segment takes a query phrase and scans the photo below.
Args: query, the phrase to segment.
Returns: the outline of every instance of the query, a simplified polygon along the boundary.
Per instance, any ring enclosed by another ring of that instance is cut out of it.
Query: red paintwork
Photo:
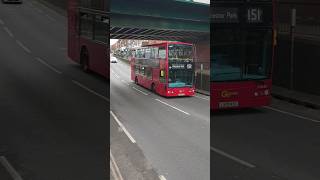
[[[109,64],[110,66],[108,55],[109,57],[109,47],[105,44],[96,42],[79,36],[78,28],[79,24],[78,7],[78,0],[68,0],[68,37],[68,55],[71,60],[77,63],[80,63],[80,54],[81,48],[86,48],[88,52],[89,56],[89,69],[94,72],[99,74],[109,79]]]
[[[226,82],[210,82],[210,109],[214,111],[221,109],[236,109],[243,108],[260,107],[270,105],[271,101],[272,76],[269,77],[271,78],[266,80],[250,81]],[[236,100],[239,104],[239,107],[223,108],[219,108],[219,102],[231,102]],[[273,0],[273,28],[274,30],[272,36],[274,36],[276,26],[275,23],[275,0]],[[228,97],[222,97],[222,91],[236,92],[237,93]],[[272,67],[273,65],[275,49],[275,42],[273,42],[272,57]],[[262,95],[262,92],[266,90],[270,91],[268,95]],[[257,97],[253,94],[258,91],[259,95]]]
[[[270,79],[269,80],[257,81],[231,82],[211,83],[211,89],[210,104],[212,110],[222,109],[217,106],[221,102],[228,102],[235,101],[239,102],[239,106],[234,108],[244,108],[264,106],[269,105],[271,100],[271,94],[270,96],[271,88],[272,83]],[[262,94],[266,91],[264,90],[268,90],[268,95]],[[229,92],[229,96],[224,94],[224,92]],[[257,91],[259,95],[257,96],[253,95]]]
[[[159,79],[160,69],[161,68],[152,68],[152,79],[149,79],[145,76],[140,75],[140,74],[136,75],[134,71],[134,66],[135,58],[132,58],[130,62],[131,62],[131,80],[134,81],[136,76],[138,79],[138,84],[146,88],[151,89],[152,83],[154,83],[155,87],[155,92],[160,95],[162,96],[169,97],[175,97],[180,95],[178,94],[185,94],[182,96],[194,96],[195,94],[195,87],[172,88],[168,88],[168,83],[161,83]],[[150,45],[147,46],[154,46],[156,47],[165,46],[167,50],[166,57],[166,59],[159,59],[160,63],[160,67],[164,67],[166,78],[166,82],[168,82],[168,45],[171,44],[181,44],[192,45],[192,44],[180,42],[164,42],[166,43],[162,43]],[[170,93],[167,92],[170,91]]]

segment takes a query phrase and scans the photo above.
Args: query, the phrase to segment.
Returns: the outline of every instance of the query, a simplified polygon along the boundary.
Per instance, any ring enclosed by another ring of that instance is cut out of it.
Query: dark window
[[[211,81],[223,81],[246,80],[252,80],[265,79],[270,77],[272,57],[272,29],[251,29],[228,28],[224,29],[218,29],[214,31],[213,43],[211,63]]]
[[[137,65],[135,65],[135,74],[139,74],[139,70],[141,68]]]
[[[80,13],[80,34],[81,36],[85,36],[91,38],[92,38],[93,34],[93,16],[91,14],[85,13]]]
[[[158,52],[159,57],[158,55],[158,57],[162,59],[165,59],[166,57],[166,49],[163,45],[162,47],[159,47]]]
[[[145,58],[150,59],[151,55],[151,49],[150,48],[146,48],[145,51]]]
[[[145,68],[146,67],[142,66],[141,65],[140,74],[144,76],[145,74]]]
[[[146,76],[148,79],[152,79],[152,68],[148,68],[150,67],[146,68]]]
[[[107,33],[108,29],[109,19],[105,16],[99,15],[95,15],[95,19],[94,32],[94,40],[100,41],[106,43],[108,40],[108,36],[109,34]]]

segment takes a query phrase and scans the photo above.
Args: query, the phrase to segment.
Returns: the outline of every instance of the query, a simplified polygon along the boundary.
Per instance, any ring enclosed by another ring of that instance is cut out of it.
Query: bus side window
[[[150,59],[151,55],[151,49],[150,48],[146,48],[145,51],[145,58]]]
[[[106,29],[108,29],[109,19],[105,16],[99,15],[95,15],[94,28],[94,40],[95,40],[106,43],[108,38],[109,37],[107,37],[109,33],[106,33]]]
[[[141,65],[140,74],[144,76],[145,74],[145,68],[146,67],[142,66]]]
[[[158,50],[159,58],[164,59],[166,58],[166,49],[163,45],[162,47],[159,47],[159,52]]]
[[[82,13],[81,11],[80,16],[80,34],[81,36],[85,36],[91,39],[94,37],[92,37],[93,35],[93,17],[92,15],[87,13]]]
[[[152,79],[152,68],[148,67],[147,69],[146,67],[146,76],[148,79]]]
[[[140,70],[139,72],[140,67],[137,65],[135,65],[135,74],[139,74]]]

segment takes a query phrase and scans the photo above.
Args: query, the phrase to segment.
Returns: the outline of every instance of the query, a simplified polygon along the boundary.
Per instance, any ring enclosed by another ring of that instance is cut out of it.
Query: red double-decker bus
[[[183,96],[192,96],[195,94],[194,77],[194,71],[193,48],[192,44],[185,43],[179,42],[165,42],[163,43],[150,45],[135,49],[132,56],[131,63],[131,78],[135,83],[140,85],[153,91],[158,94],[166,97]]]
[[[276,33],[274,23],[274,2],[271,0],[256,0],[252,1],[242,0],[235,0],[231,1],[223,0],[217,0],[212,2],[211,19],[211,87],[211,110],[234,108],[243,108],[264,106],[270,104],[271,98],[270,94],[271,90],[272,81],[271,77]]]
[[[68,16],[68,55],[71,60],[80,64],[83,70],[86,72],[92,71],[106,77],[109,77],[109,33],[107,33],[109,28],[109,18],[106,11],[107,6],[104,0],[97,0],[93,1],[83,0],[68,0],[68,10],[67,8]]]

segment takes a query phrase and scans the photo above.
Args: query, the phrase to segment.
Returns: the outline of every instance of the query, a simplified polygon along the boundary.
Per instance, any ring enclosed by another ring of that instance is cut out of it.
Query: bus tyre
[[[151,91],[154,92],[155,92],[155,84],[153,82],[151,85]]]
[[[135,77],[135,84],[138,84],[138,79],[139,78]]]
[[[80,63],[83,71],[88,73],[89,71],[89,59],[88,54],[85,50],[81,52],[81,55],[80,59],[81,59]]]

